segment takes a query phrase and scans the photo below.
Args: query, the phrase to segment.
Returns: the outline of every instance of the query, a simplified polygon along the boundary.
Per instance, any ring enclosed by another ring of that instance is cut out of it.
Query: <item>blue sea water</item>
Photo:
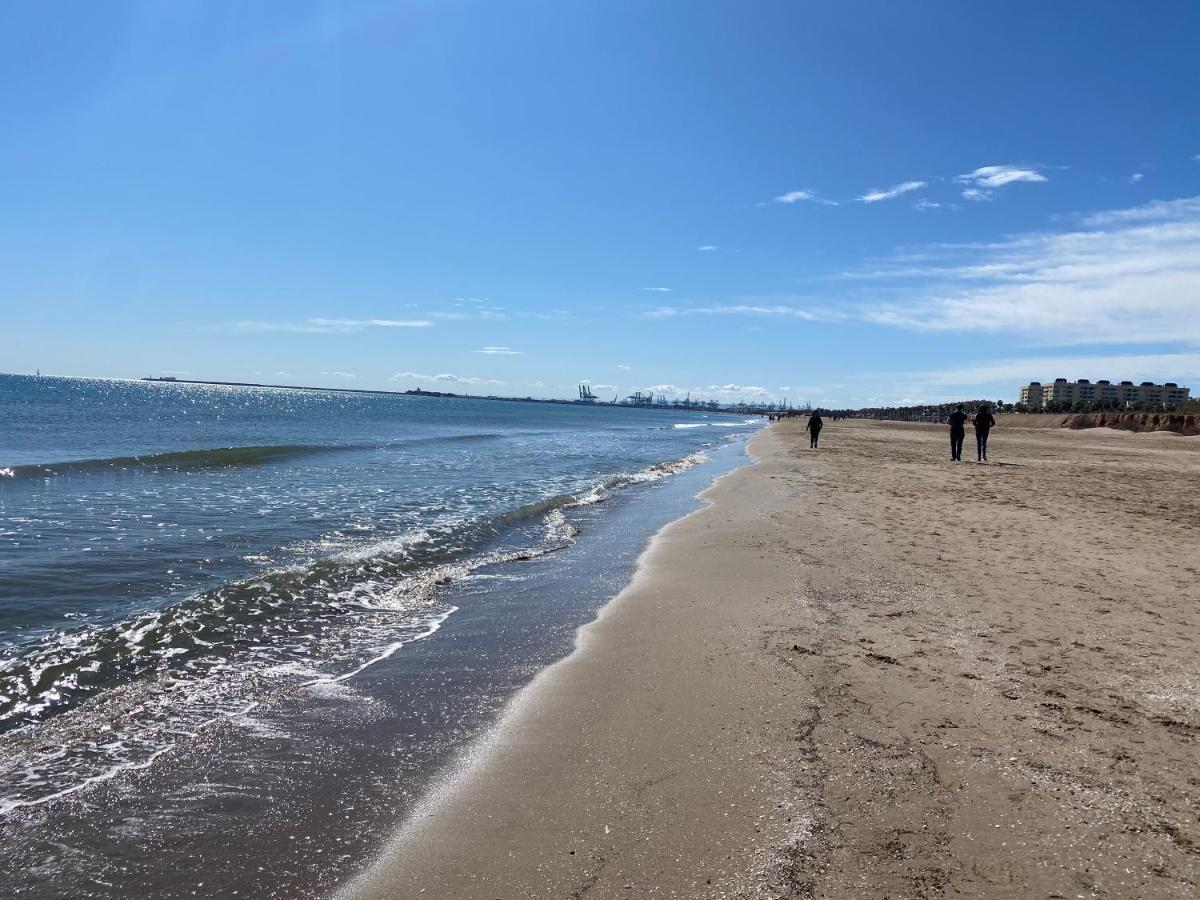
[[[538,559],[573,543],[580,512],[623,491],[658,482],[702,461],[705,453],[756,427],[744,418],[694,412],[125,381],[0,376],[0,816],[67,796],[130,769],[147,768],[179,739],[299,684],[338,683],[434,634],[456,611],[445,588],[497,563]]]

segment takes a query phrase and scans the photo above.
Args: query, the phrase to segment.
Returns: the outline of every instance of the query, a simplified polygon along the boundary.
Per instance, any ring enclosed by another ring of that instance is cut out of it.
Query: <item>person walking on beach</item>
[[[987,461],[987,443],[989,431],[996,423],[987,405],[983,405],[978,410],[973,420],[977,444],[978,462]]]
[[[956,409],[949,417],[952,461],[961,461],[962,448],[965,438],[965,424],[967,417],[962,405],[960,403]]]
[[[818,445],[819,434],[823,426],[823,422],[818,409],[812,413],[807,424],[806,428],[810,433],[810,449],[816,449]]]

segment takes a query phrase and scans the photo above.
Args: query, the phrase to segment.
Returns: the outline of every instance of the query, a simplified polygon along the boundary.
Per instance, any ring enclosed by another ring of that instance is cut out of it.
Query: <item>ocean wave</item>
[[[168,606],[114,623],[76,625],[6,649],[0,663],[0,813],[63,796],[122,771],[146,767],[185,736],[246,711],[255,704],[286,689],[342,681],[398,651],[404,644],[432,635],[455,609],[439,599],[445,586],[489,566],[538,558],[569,546],[579,532],[568,517],[569,509],[605,501],[620,486],[656,482],[706,460],[702,453],[603,478],[580,492],[551,495],[493,516],[432,526],[323,557],[304,565],[266,572],[191,595]]]
[[[16,478],[53,476],[108,471],[150,469],[193,470],[266,464],[304,456],[353,448],[348,445],[269,445],[265,446],[243,446],[166,452],[136,456],[127,456],[20,465],[0,469],[0,477]]]
[[[696,423],[675,423],[671,427],[675,429],[691,429],[711,427],[728,428],[743,428],[749,425],[761,424],[759,419],[746,419],[735,421],[712,421]]]

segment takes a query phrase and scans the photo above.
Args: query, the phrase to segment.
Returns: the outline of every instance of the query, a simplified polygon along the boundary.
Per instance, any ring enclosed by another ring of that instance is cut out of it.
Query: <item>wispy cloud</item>
[[[991,199],[993,195],[993,191],[984,190],[976,188],[966,188],[960,193],[965,199],[977,202],[987,201]]]
[[[922,199],[917,201],[913,204],[913,208],[919,211],[926,211],[945,208],[949,208],[947,204],[926,199]]]
[[[640,289],[644,291],[655,292],[670,292],[673,290],[669,287],[644,287]]]
[[[322,371],[319,375],[330,377],[336,377],[346,379],[353,379],[357,378],[357,374],[341,371]]]
[[[970,183],[982,187],[992,189],[1019,182],[1044,182],[1048,179],[1032,167],[1020,167],[1008,165],[992,165],[978,168],[972,172],[964,175],[957,176],[955,180],[964,183]]]
[[[697,247],[697,250],[707,252],[715,251],[719,249],[717,245],[702,245]]]
[[[520,355],[523,351],[514,350],[505,346],[486,346],[473,352],[486,355]]]
[[[1047,178],[1033,167],[1024,167],[1009,165],[993,165],[978,168],[972,172],[954,177],[955,181],[966,186],[961,193],[967,199],[977,201],[990,199],[996,189],[1015,183],[1026,182],[1030,183],[1047,182]]]
[[[1130,175],[1128,179],[1131,184],[1136,184],[1144,179],[1144,173],[1138,172]]]
[[[810,321],[827,320],[841,317],[832,311],[820,309],[811,309],[789,305],[777,304],[764,305],[758,304],[724,304],[720,305],[683,307],[679,306],[662,306],[646,311],[643,315],[650,318],[668,318],[686,316],[760,316],[794,318]]]
[[[891,199],[913,191],[919,190],[927,186],[927,182],[919,180],[909,180],[885,189],[878,189],[872,190],[858,198],[863,203],[873,203]]]
[[[488,307],[472,306],[467,308],[446,311],[440,310],[422,313],[432,319],[458,321],[471,319],[498,320],[507,318],[507,313],[503,307],[494,306]]]
[[[765,387],[754,385],[742,385],[733,383],[684,386],[667,383],[647,386],[640,388],[643,393],[665,396],[669,399],[682,398],[689,395],[694,399],[715,399],[727,402],[735,402],[766,399],[771,397],[771,392]]]
[[[617,364],[616,369],[624,371],[628,371],[632,368],[630,366],[622,364]]]
[[[814,192],[809,190],[794,190],[774,197],[771,202],[782,204],[793,204],[799,202],[810,202],[822,205],[834,206],[838,205],[837,202],[820,196]]]
[[[971,387],[995,385],[1015,386],[1033,380],[1050,380],[1057,377],[1098,379],[1163,380],[1200,378],[1200,352],[1190,353],[1089,355],[1051,355],[1005,358],[959,367],[912,373],[892,373],[887,377],[913,385]]]
[[[506,383],[501,380],[461,376],[447,373],[435,374],[426,374],[411,372],[397,372],[388,379],[394,381],[436,382],[466,385],[474,385],[483,384],[502,385]]]
[[[234,327],[239,331],[252,333],[267,332],[316,333],[325,334],[348,334],[357,333],[372,328],[417,328],[433,326],[432,322],[426,319],[402,320],[379,319],[310,318],[295,322],[278,322],[247,320],[237,322]]]
[[[1180,222],[1200,220],[1200,196],[1166,201],[1157,200],[1137,206],[1123,209],[1099,211],[1085,215],[1081,220],[1084,227],[1099,228],[1106,228],[1144,222],[1167,221],[1175,221]]]
[[[1011,333],[1049,344],[1200,342],[1200,306],[1195,295],[1200,279],[1200,196],[1090,214],[1076,230],[1022,234],[989,244],[948,245],[926,248],[924,266],[913,267],[909,259],[867,274],[872,277],[914,281],[917,287],[902,289],[904,299],[869,306],[863,314],[871,322],[918,330]]]

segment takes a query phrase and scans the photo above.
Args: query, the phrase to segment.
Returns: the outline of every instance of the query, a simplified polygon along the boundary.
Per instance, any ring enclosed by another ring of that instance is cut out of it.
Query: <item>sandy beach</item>
[[[754,464],[727,475],[705,493],[709,505],[661,531],[643,555],[634,581],[579,635],[577,649],[519,694],[487,741],[426,800],[372,867],[342,892],[353,898],[863,897],[1195,897],[1200,881],[1200,659],[1200,438],[1112,431],[1010,428],[1003,419],[991,438],[991,464],[951,463],[943,427],[851,421],[827,423],[818,452],[809,451],[801,420],[774,425],[752,440]]]

